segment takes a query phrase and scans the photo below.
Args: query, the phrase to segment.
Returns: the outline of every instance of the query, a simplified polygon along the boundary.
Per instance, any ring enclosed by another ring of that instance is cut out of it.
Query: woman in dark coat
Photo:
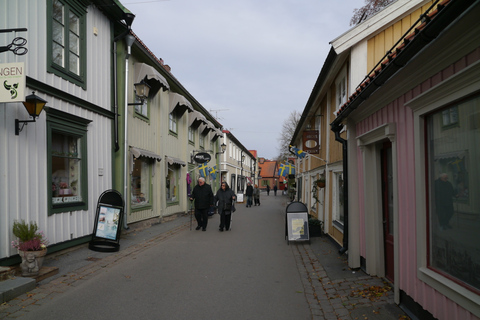
[[[222,233],[224,229],[228,231],[230,227],[231,218],[232,202],[235,198],[235,194],[233,190],[231,190],[226,182],[222,182],[221,187],[217,192],[215,196],[215,204],[218,200],[218,212],[220,215],[220,223],[219,229]]]

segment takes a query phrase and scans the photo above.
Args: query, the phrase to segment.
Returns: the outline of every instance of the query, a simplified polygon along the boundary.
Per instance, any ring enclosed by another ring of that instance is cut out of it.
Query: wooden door
[[[392,149],[391,142],[386,142],[382,144],[381,155],[381,169],[382,191],[382,201],[383,223],[384,239],[385,273],[386,278],[394,283],[394,237],[393,200],[393,176],[392,153]]]

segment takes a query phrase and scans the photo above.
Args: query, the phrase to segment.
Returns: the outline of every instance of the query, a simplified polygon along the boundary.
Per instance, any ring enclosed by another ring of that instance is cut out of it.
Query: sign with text
[[[194,155],[194,161],[198,163],[208,163],[211,159],[211,155],[205,152],[201,152]]]
[[[18,63],[10,63],[0,64],[0,103],[19,102],[25,101],[26,75],[25,64],[23,61]]]
[[[311,130],[307,131],[303,131],[303,151],[309,153],[314,154],[318,154],[319,152],[319,131],[317,130]]]
[[[296,212],[294,213],[287,213],[287,221],[288,241],[309,241],[308,216],[307,212]]]

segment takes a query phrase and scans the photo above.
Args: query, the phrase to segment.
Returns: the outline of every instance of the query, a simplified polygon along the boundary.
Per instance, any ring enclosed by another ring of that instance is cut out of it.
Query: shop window
[[[339,172],[333,174],[334,182],[334,207],[333,218],[334,222],[339,225],[343,226],[344,222],[344,186],[343,173]]]
[[[62,112],[49,109],[47,116],[47,152],[49,161],[48,172],[48,179],[50,195],[50,209],[49,214],[78,210],[83,210],[87,209],[88,188],[87,177],[87,133],[86,126],[90,121],[71,115]]]
[[[152,171],[152,167],[154,163],[151,159],[143,157],[135,158],[133,164],[133,168],[131,176],[131,205],[132,209],[151,205],[150,196],[150,192]]]
[[[429,205],[428,222],[429,245],[428,249],[429,267],[458,283],[480,291],[480,236],[478,232],[480,212],[480,198],[470,195],[478,195],[480,191],[480,173],[478,169],[480,161],[480,153],[479,146],[480,136],[478,111],[480,107],[480,96],[476,96],[462,103],[433,112],[426,117],[426,127],[427,143],[426,148],[428,172],[428,184]],[[455,126],[445,132],[444,126]]]
[[[178,186],[179,182],[178,182],[180,167],[178,164],[171,164],[173,165],[168,164],[168,171],[166,179],[166,197],[167,203],[178,203],[179,201]]]

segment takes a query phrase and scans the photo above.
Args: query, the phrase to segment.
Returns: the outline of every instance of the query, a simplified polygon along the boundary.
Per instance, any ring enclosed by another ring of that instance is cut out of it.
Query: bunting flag
[[[295,154],[298,158],[305,158],[307,154],[307,153],[302,150],[299,149],[290,145],[290,147]]]
[[[210,171],[210,168],[207,167],[207,163],[202,163],[204,164],[200,164],[198,168],[199,168],[199,172],[201,177],[205,177],[204,178],[208,176]]]
[[[210,175],[211,175],[213,180],[216,180],[217,170],[216,165],[214,165],[210,170]]]

